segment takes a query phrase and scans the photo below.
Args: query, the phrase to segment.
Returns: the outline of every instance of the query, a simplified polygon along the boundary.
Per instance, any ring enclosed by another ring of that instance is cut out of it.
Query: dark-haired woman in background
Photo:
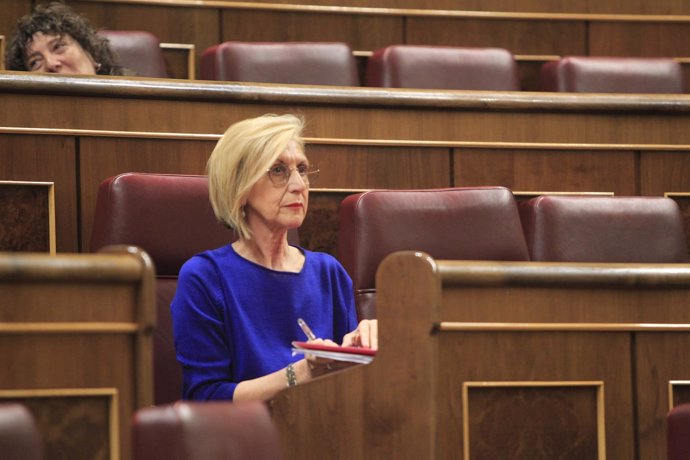
[[[9,41],[5,63],[8,70],[67,74],[97,75],[123,75],[123,69],[117,62],[106,38],[98,36],[88,20],[64,4],[56,2],[37,6],[32,13],[21,18],[18,22],[15,30]]]

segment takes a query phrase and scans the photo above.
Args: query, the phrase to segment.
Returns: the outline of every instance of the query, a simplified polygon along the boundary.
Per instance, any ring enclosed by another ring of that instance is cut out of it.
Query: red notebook
[[[293,354],[308,354],[319,357],[328,358],[335,360],[342,361],[361,363],[365,364],[371,362],[377,351],[369,348],[332,346],[328,345],[305,342],[292,341],[293,348],[292,350]]]

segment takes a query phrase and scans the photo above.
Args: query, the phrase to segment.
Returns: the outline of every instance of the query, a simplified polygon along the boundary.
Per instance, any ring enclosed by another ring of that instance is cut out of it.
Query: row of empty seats
[[[419,250],[439,259],[517,261],[638,262],[644,263],[688,262],[683,219],[677,204],[669,198],[639,197],[541,196],[518,204],[510,190],[502,187],[481,187],[425,190],[378,190],[350,196],[341,203],[338,257],[353,279],[359,318],[375,318],[375,273],[380,262],[390,253],[402,250]],[[232,242],[236,237],[216,221],[208,202],[207,179],[201,176],[128,173],[108,179],[100,186],[90,250],[95,251],[112,244],[130,244],[142,247],[153,258],[157,273],[157,327],[154,337],[154,400],[159,404],[174,401],[180,397],[181,371],[175,357],[169,306],[175,291],[178,271],[183,263],[195,253]],[[299,241],[295,232],[289,237],[292,243]]]
[[[520,90],[517,65],[513,55],[509,51],[499,48],[471,48],[434,46],[392,45],[375,51],[368,60],[363,84],[370,87],[467,90],[496,90],[515,91]],[[201,78],[208,80],[352,86],[360,86],[356,63],[349,46],[343,43],[265,43],[225,42],[205,50],[201,58]],[[672,59],[658,58],[584,57],[566,57],[543,65],[541,72],[541,87],[547,91],[627,93],[683,93],[686,87],[680,64]]]
[[[349,46],[344,43],[287,42],[277,43],[242,42],[225,42],[209,48],[201,55],[200,78],[207,80],[315,85],[358,86],[397,88],[464,90],[494,90],[517,91],[521,89],[516,61],[510,51],[500,48],[469,48],[436,46],[392,45],[375,51],[368,59],[363,82],[360,82],[357,63]],[[667,58],[583,57],[574,56],[543,64],[540,76],[542,90],[561,92],[630,93],[684,93],[686,84],[681,66],[677,61]],[[158,39],[149,32],[101,30],[100,34],[108,38],[124,66],[140,76],[164,77],[168,75]]]
[[[511,191],[502,187],[411,191],[375,191],[350,196],[341,203],[338,256],[353,280],[358,311],[361,318],[376,317],[375,294],[375,276],[377,267],[387,254],[402,250],[422,250],[437,259],[560,262],[673,263],[680,263],[689,261],[683,218],[677,204],[669,198],[650,197],[541,196],[517,204]]]

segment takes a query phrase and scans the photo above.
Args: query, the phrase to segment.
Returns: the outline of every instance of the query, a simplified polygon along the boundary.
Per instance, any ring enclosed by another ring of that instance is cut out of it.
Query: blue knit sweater
[[[300,273],[293,273],[271,270],[244,259],[235,252],[231,245],[197,254],[184,264],[179,275],[177,290],[171,306],[177,357],[182,366],[184,375],[183,398],[198,400],[221,399],[231,400],[238,382],[270,374],[301,358],[291,355],[291,341],[306,339],[297,322],[297,318],[303,318],[318,337],[331,339],[340,344],[344,334],[356,328],[357,324],[351,279],[339,263],[330,255],[303,250],[306,260]]]

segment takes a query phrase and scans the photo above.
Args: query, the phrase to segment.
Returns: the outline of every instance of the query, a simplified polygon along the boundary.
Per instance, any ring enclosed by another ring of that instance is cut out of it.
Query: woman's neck
[[[296,248],[289,245],[287,239],[287,231],[281,235],[266,235],[268,236],[255,235],[250,239],[241,238],[233,244],[233,248],[237,254],[244,258],[264,267],[277,271],[300,272],[304,262],[304,255]]]

